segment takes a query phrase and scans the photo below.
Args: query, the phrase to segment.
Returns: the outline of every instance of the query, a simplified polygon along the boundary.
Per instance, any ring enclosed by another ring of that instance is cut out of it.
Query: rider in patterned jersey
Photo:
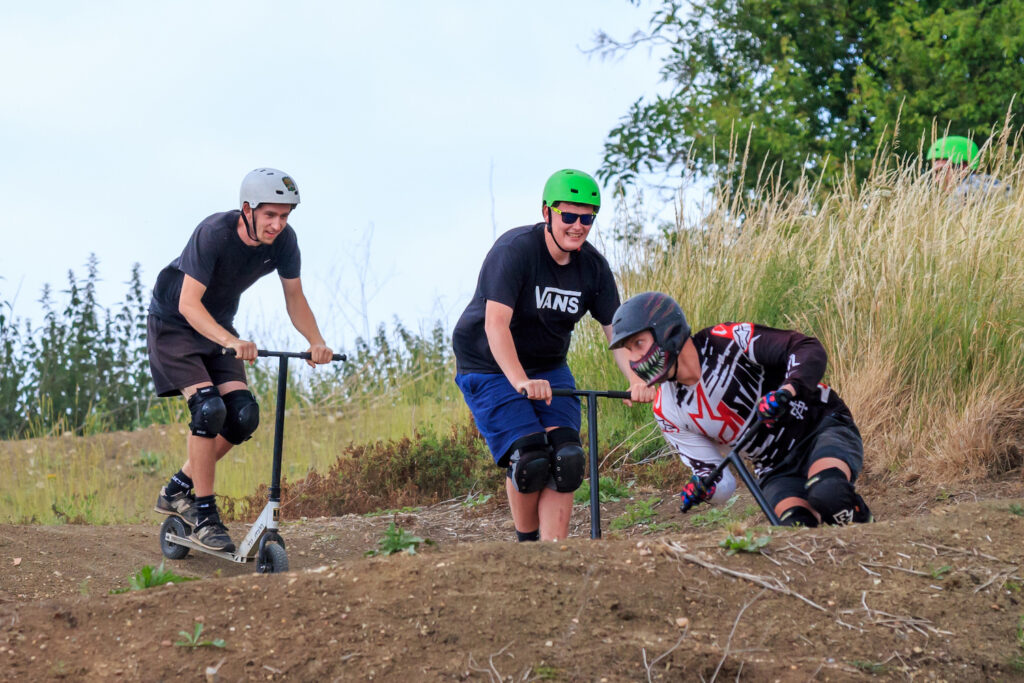
[[[665,294],[650,291],[627,300],[614,314],[611,348],[626,348],[633,371],[658,390],[652,410],[667,441],[675,447],[694,475],[682,492],[682,511],[702,501],[727,502],[737,484],[727,467],[718,483],[704,488],[702,478],[711,473],[745,432],[759,420],[765,423],[740,450],[751,461],[766,497],[784,525],[841,524],[870,521],[869,508],[853,488],[863,464],[863,444],[848,408],[834,390],[821,382],[828,358],[819,340],[794,331],[780,330],[748,322],[719,324],[692,334],[679,304]]]

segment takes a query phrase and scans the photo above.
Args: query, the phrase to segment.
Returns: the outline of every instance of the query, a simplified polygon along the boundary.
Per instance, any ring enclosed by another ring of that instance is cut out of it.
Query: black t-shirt
[[[230,329],[239,304],[241,294],[261,277],[277,269],[281,278],[292,279],[300,276],[300,255],[294,230],[288,224],[271,245],[248,246],[238,235],[237,228],[240,211],[234,210],[209,216],[198,225],[181,254],[158,274],[149,309],[150,314],[169,323],[188,326],[188,323],[178,310],[183,277],[187,274],[207,287],[200,302],[220,325]]]
[[[557,264],[548,251],[544,237],[545,223],[511,229],[499,238],[484,259],[473,298],[456,324],[453,334],[453,344],[459,373],[501,373],[488,344],[484,327],[486,303],[489,299],[513,308],[510,328],[519,360],[527,373],[546,370],[559,366],[565,361],[574,325],[588,312],[602,325],[609,325],[620,302],[613,275],[605,258],[590,243],[585,243],[580,251],[572,253],[570,262],[564,266]]]

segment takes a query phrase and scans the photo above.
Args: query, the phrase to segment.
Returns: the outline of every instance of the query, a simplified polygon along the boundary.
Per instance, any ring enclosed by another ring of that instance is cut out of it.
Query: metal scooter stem
[[[762,422],[758,420],[740,437],[723,461],[710,473],[702,479],[702,484],[705,488],[717,483],[723,471],[728,464],[732,465],[737,474],[746,486],[772,526],[780,526],[781,522],[765,497],[758,483],[746,468],[739,454],[741,448],[752,440],[762,426]]]
[[[585,397],[587,401],[587,411],[589,450],[590,480],[591,534],[591,539],[601,539],[600,509],[599,505],[600,497],[599,490],[600,486],[598,470],[599,466],[598,439],[597,397],[610,398],[631,399],[630,391],[618,391],[576,390],[563,388],[552,388],[552,395],[557,396],[570,396]]]

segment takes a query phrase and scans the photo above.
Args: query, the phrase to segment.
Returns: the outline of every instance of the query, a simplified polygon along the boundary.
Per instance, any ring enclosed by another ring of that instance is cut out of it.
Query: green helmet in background
[[[568,202],[595,206],[595,214],[600,206],[600,193],[598,185],[594,178],[584,172],[573,169],[563,169],[553,174],[546,182],[543,192],[543,206],[553,206],[556,201]]]
[[[972,169],[977,168],[979,161],[979,150],[978,145],[968,138],[960,136],[947,136],[936,140],[927,151],[926,160],[946,159],[951,163],[965,163]]]

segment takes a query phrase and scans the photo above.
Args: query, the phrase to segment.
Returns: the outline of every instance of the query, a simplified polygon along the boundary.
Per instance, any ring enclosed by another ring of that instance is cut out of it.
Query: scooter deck
[[[207,548],[187,538],[181,537],[175,534],[167,533],[164,538],[170,542],[179,545],[237,563],[242,564],[255,560],[255,557],[243,556],[233,552],[219,551]]]

